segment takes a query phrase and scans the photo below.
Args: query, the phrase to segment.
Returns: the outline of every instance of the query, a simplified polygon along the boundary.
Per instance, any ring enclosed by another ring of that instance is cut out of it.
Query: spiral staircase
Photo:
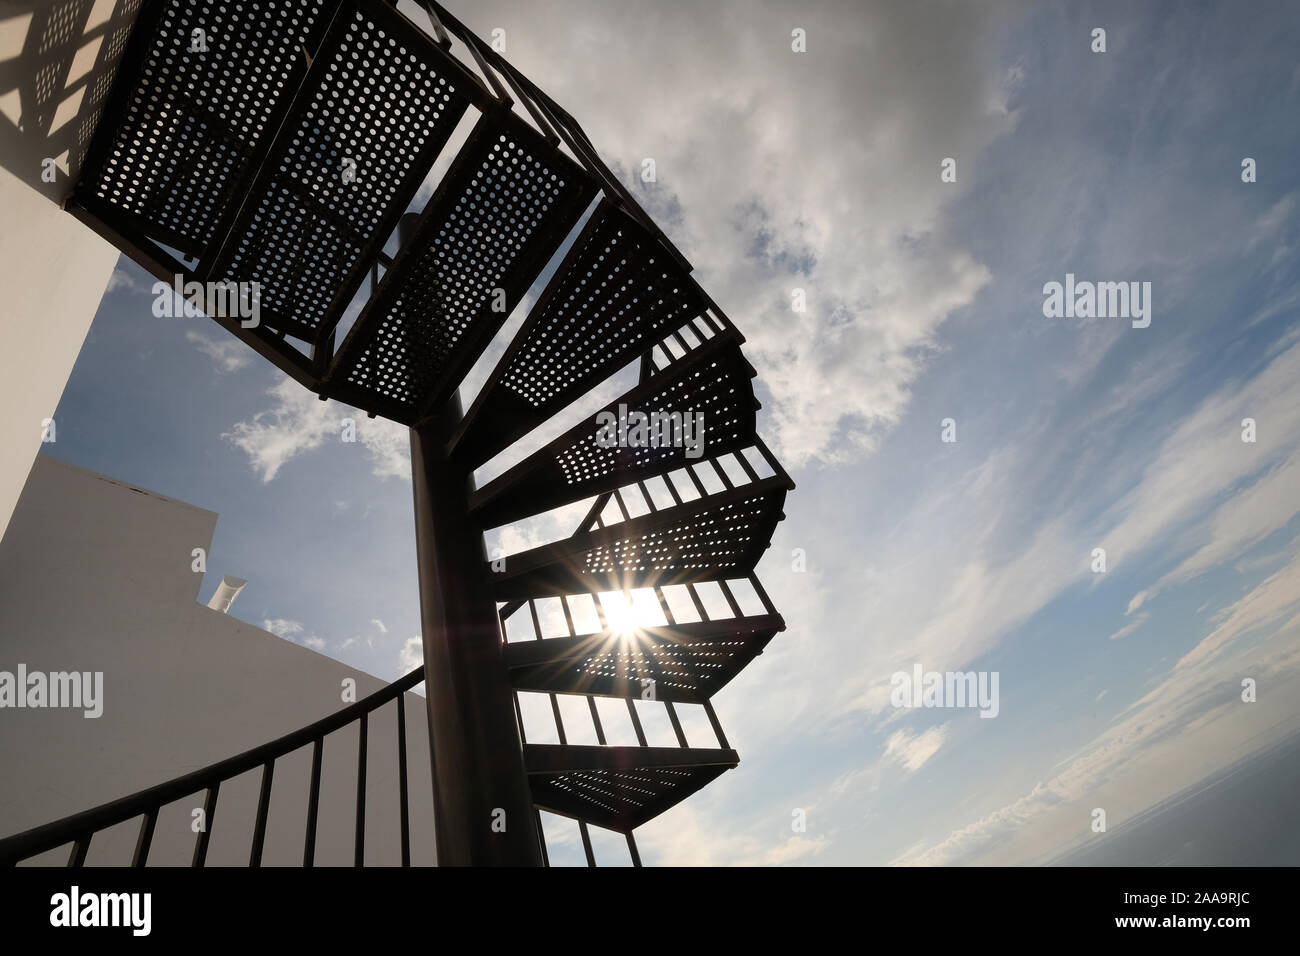
[[[754,573],[794,484],[755,432],[754,372],[742,354],[743,337],[691,275],[691,267],[609,169],[573,118],[440,5],[425,2],[420,25],[381,0],[143,0],[67,209],[163,282],[257,283],[260,324],[218,314],[211,318],[313,393],[410,427],[425,664],[384,691],[278,741],[129,797],[0,842],[0,863],[10,864],[68,844],[70,865],[82,863],[95,832],[140,817],[135,865],[145,865],[159,807],[185,794],[202,792],[211,817],[225,779],[262,767],[262,794],[248,862],[259,864],[274,762],[299,748],[313,747],[314,761],[303,862],[312,865],[322,739],[339,728],[361,724],[356,863],[364,850],[366,715],[394,700],[404,727],[403,691],[426,680],[439,863],[528,865],[547,862],[539,810],[579,820],[586,858],[593,862],[589,826],[625,833],[633,861],[640,862],[632,832],[738,764],[710,702],[786,626]],[[615,448],[599,440],[601,414],[704,414],[703,456],[678,442]],[[618,373],[636,369],[636,385],[479,487],[474,473]],[[591,505],[568,537],[516,554],[488,559],[484,532],[589,500]],[[526,294],[547,274],[548,279],[468,409],[461,408],[459,388]],[[632,628],[607,618],[601,593],[651,595],[658,622]],[[559,744],[527,740],[519,694],[549,695]],[[586,699],[597,745],[569,743],[560,696]],[[624,701],[638,744],[609,745],[597,701]],[[650,746],[640,717],[648,707],[663,707],[678,746]],[[677,707],[702,706],[714,740],[688,741]],[[409,861],[404,730],[400,730],[403,864]],[[439,162],[446,168],[422,208],[416,194]],[[206,834],[198,835],[193,863],[204,864]]]

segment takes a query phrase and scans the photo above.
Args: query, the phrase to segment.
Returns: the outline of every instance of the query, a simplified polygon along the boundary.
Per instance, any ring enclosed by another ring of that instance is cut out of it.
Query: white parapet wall
[[[0,672],[102,674],[102,692],[91,717],[78,707],[0,707],[0,838],[124,796],[246,751],[343,709],[343,681],[354,680],[357,700],[382,688],[386,682],[197,602],[205,574],[194,571],[192,549],[210,549],[217,514],[39,454],[0,549]],[[370,715],[368,724],[365,861],[373,866],[399,864],[397,717],[392,701]],[[324,738],[316,860],[322,865],[352,865],[359,733],[355,723]],[[310,745],[276,762],[263,861],[268,865],[298,865],[302,859],[311,766]],[[412,863],[434,863],[430,758],[424,697],[408,693],[405,702]],[[221,786],[208,857],[209,864],[241,866],[248,862],[261,775],[254,770]],[[203,806],[202,793],[166,806],[159,815],[149,862],[153,865],[187,865],[194,848],[194,811]],[[87,865],[129,864],[139,826],[138,818],[94,837]],[[67,851],[45,854],[33,862],[55,866],[66,862]],[[221,556],[208,552],[208,574],[216,576]]]

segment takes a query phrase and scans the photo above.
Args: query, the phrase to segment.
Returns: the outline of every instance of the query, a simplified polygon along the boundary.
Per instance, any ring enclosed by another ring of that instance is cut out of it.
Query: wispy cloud
[[[378,478],[410,479],[409,433],[406,427],[386,419],[368,419],[365,414],[351,409],[340,411],[340,406],[330,402],[321,402],[316,395],[285,376],[267,392],[273,400],[272,407],[236,424],[220,437],[232,442],[247,455],[255,471],[263,482],[270,483],[287,463],[330,442],[349,447],[343,440],[346,419],[352,419],[356,442],[364,449],[370,461],[372,473]]]
[[[1289,565],[1221,612],[1223,623],[1204,638],[1154,688],[1119,714],[1112,725],[1066,762],[1060,772],[1019,799],[954,832],[934,845],[914,847],[894,862],[910,864],[948,864],[980,861],[982,855],[1014,838],[1021,839],[1020,853],[1033,854],[1068,841],[1070,832],[1085,832],[1089,806],[1104,805],[1107,786],[1131,777],[1148,759],[1155,765],[1157,753],[1182,755],[1159,763],[1170,776],[1155,793],[1167,795],[1170,787],[1186,786],[1242,755],[1237,752],[1208,752],[1192,743],[1212,723],[1244,719],[1251,706],[1240,698],[1241,675],[1268,676],[1269,683],[1282,695],[1294,691],[1300,672],[1300,554]],[[1145,807],[1129,794],[1126,817]],[[1245,639],[1263,627],[1273,629],[1260,641]],[[1060,827],[1057,837],[1044,839],[1043,830]],[[1036,842],[1026,835],[1032,831],[1040,837]],[[1285,723],[1294,726],[1295,714]]]
[[[768,866],[812,863],[830,844],[829,836],[822,834],[791,833],[788,823],[784,835],[737,832],[734,827],[724,831],[714,826],[687,803],[675,808],[654,824],[653,840],[642,845],[643,856],[653,865],[684,866]]]
[[[407,674],[424,664],[423,641],[422,636],[417,634],[407,639],[399,650],[399,672],[403,675]],[[422,695],[426,693],[426,686],[423,681],[412,688],[412,692]]]
[[[262,621],[262,628],[282,638],[289,639],[303,631],[303,625],[298,622],[286,619],[267,619]]]
[[[128,263],[124,265],[120,263],[110,276],[106,291],[111,292],[122,290],[134,292],[149,292],[149,287],[140,282],[132,272],[132,265]]]
[[[406,674],[420,666],[424,663],[423,654],[423,643],[421,635],[413,635],[403,644],[399,651],[399,667],[402,674]]]
[[[248,347],[233,337],[217,338],[193,330],[186,332],[186,339],[197,346],[201,352],[213,360],[214,365],[219,372],[230,373],[241,370],[252,364],[253,355]]]
[[[299,622],[287,619],[265,619],[262,623],[262,628],[279,637],[312,649],[322,653],[327,647],[327,641],[313,634],[305,634],[304,626]]]
[[[943,744],[947,731],[946,724],[926,730],[918,734],[914,734],[904,729],[900,729],[890,736],[886,744],[885,755],[901,764],[909,772],[915,772],[935,755]]]
[[[530,40],[512,54],[517,66],[540,77],[557,100],[584,102],[583,125],[698,267],[701,281],[727,312],[743,320],[750,355],[771,395],[772,443],[789,464],[851,461],[874,447],[902,417],[943,322],[971,303],[992,275],[942,224],[946,207],[966,190],[982,147],[1017,125],[1007,98],[1024,76],[998,67],[985,38],[1008,7],[1001,4],[946,4],[938,17],[907,4],[819,4],[800,9],[797,19],[811,40],[808,54],[790,52],[791,12],[779,3],[754,3],[739,20],[724,5],[665,4],[655,12],[682,62],[709,63],[716,77],[746,77],[743,83],[702,82],[694,70],[663,71],[660,48],[625,41],[645,27],[634,7],[609,6],[583,16],[584,30],[572,31],[562,18],[508,16]],[[934,82],[897,87],[921,59],[935,65]],[[957,184],[940,184],[940,160],[961,157]],[[656,160],[657,182],[646,185],[639,176],[642,157]],[[807,311],[793,312],[794,289],[806,293]],[[646,97],[642,77],[655,75],[654,96]],[[610,50],[619,50],[618,69],[607,69]],[[482,18],[509,12],[489,5]],[[618,106],[638,102],[634,115]]]
[[[351,635],[339,644],[339,651],[343,652],[363,645],[368,649],[374,650],[377,640],[382,644],[388,633],[388,629],[384,622],[376,618],[370,620],[367,633]]]
[[[1108,639],[1112,641],[1121,640],[1130,636],[1143,626],[1149,618],[1149,614],[1144,613],[1140,614],[1130,622],[1111,634]]]

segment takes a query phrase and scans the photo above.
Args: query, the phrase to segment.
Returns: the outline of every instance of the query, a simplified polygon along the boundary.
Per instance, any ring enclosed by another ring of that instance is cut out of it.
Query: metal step
[[[787,490],[794,486],[786,476],[778,474],[609,526],[576,532],[569,539],[506,557],[503,568],[489,574],[493,595],[499,601],[586,591],[596,592],[703,581],[749,574],[770,543],[776,524],[785,517],[782,510]]]
[[[608,413],[618,419],[623,411],[662,415],[703,414],[700,450],[715,456],[755,444],[755,401],[751,380],[756,372],[742,356],[735,335],[720,334],[630,391],[474,493],[469,501],[472,515],[486,527],[495,527],[677,469],[699,458],[688,458],[688,448],[671,444],[654,447],[609,447],[602,445],[598,425]]]
[[[475,88],[449,57],[439,55],[405,19],[381,4],[345,3],[341,5],[275,140],[231,217],[226,216],[227,235],[200,262],[197,272],[202,278],[260,283],[263,323],[314,344],[329,336],[465,111],[477,99]],[[345,164],[356,170],[345,176]]]
[[[452,393],[568,234],[594,196],[595,187],[589,176],[515,116],[497,111],[482,115],[444,179],[338,352],[321,388],[325,394],[365,408],[383,406],[388,417],[410,424],[434,410]]]
[[[524,748],[525,763],[536,807],[625,834],[682,801],[740,762],[735,750],[724,749],[592,746],[527,744]]]
[[[295,0],[247,7],[241,16],[221,16],[218,2],[156,1],[144,4],[133,28],[115,83],[85,162],[77,191],[80,201],[109,210],[140,231],[190,255],[199,255],[222,237],[221,223],[241,201],[243,189],[269,148],[309,67],[303,50],[317,51],[336,5],[322,0]]]
[[[601,201],[467,413],[453,441],[453,450],[477,465],[498,453],[648,350],[660,335],[679,327],[704,314],[707,301],[688,274],[679,267],[650,234],[611,201]]]
[[[168,255],[151,244],[167,245],[198,263],[172,262],[185,281],[258,283],[261,332],[291,335],[313,347],[324,345],[466,108],[488,102],[468,71],[388,5],[376,0],[248,4],[235,19],[218,3],[149,2],[133,32],[127,61],[95,136],[74,200],[152,255]],[[344,176],[345,159],[354,164],[355,176]]]
[[[507,644],[505,654],[513,687],[520,691],[642,698],[650,681],[654,700],[703,704],[734,677],[786,626],[779,615],[767,615],[641,627],[628,636],[607,631],[594,634]]]

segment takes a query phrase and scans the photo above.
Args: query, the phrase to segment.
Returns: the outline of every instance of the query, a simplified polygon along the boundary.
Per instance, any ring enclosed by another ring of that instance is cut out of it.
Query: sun
[[[636,613],[631,603],[622,595],[617,595],[608,601],[604,600],[602,595],[601,603],[604,611],[608,630],[611,635],[625,642],[633,640],[640,631]]]

